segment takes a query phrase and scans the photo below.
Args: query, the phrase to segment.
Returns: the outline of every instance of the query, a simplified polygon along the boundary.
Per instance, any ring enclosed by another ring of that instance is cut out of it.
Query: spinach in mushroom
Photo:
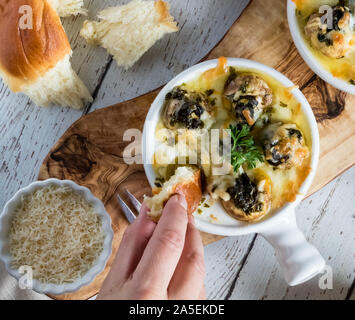
[[[257,221],[269,212],[271,208],[271,182],[268,176],[260,170],[256,170],[251,179],[245,172],[235,179],[234,185],[230,186],[227,190],[227,192],[230,196],[230,200],[226,201],[222,199],[222,203],[227,212],[238,219],[244,221]]]
[[[323,21],[321,17],[325,14],[318,13],[312,14],[309,18],[305,27],[305,34],[313,47],[329,57],[338,59],[343,57],[350,51],[352,46],[351,44],[352,34],[350,24],[350,13],[348,8],[343,6],[336,6],[332,8],[332,28],[328,28],[328,20]]]
[[[294,124],[284,124],[280,122],[278,123],[273,123],[269,125],[264,129],[262,134],[263,138],[263,144],[265,156],[265,160],[271,165],[283,169],[288,169],[292,167],[296,167],[301,165],[303,160],[308,157],[309,151],[305,143],[303,135],[300,129]]]
[[[261,115],[267,106],[268,107],[272,102],[272,96],[271,91],[267,83],[259,77],[254,75],[235,75],[234,80],[227,81],[224,93],[225,95],[231,102],[235,111],[236,118],[238,123],[246,123],[250,126],[254,125],[254,124]]]
[[[180,87],[175,87],[172,91],[167,94],[165,104],[163,118],[165,126],[170,129],[182,128],[193,129],[200,129],[204,128],[206,124],[210,126],[211,118],[210,113],[212,108],[212,104],[207,95],[201,92],[198,93],[193,91],[189,91]]]

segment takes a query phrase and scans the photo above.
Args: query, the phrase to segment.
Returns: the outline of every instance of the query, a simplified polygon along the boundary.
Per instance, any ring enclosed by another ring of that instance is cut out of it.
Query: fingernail
[[[174,200],[175,201],[179,203],[185,210],[187,210],[187,206],[188,208],[186,200],[184,196],[180,194],[177,194],[173,196]]]

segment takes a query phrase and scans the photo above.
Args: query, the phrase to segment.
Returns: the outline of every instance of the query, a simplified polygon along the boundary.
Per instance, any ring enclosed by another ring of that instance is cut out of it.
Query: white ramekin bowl
[[[112,248],[113,232],[111,225],[111,219],[109,215],[105,210],[104,206],[101,201],[94,196],[88,188],[78,185],[72,181],[68,180],[60,180],[51,178],[43,181],[37,181],[18,191],[6,204],[0,216],[0,259],[4,262],[6,270],[14,277],[18,280],[23,276],[18,270],[11,268],[11,256],[9,252],[8,234],[12,218],[12,214],[21,201],[21,197],[24,195],[33,193],[37,189],[50,185],[63,186],[68,186],[76,192],[84,197],[88,201],[93,204],[96,211],[101,217],[103,227],[105,234],[104,247],[102,252],[95,263],[84,276],[71,283],[60,285],[40,282],[35,279],[32,282],[32,289],[39,293],[44,293],[54,295],[60,295],[69,292],[77,291],[81,287],[90,283],[94,280],[95,276],[102,272],[105,267],[107,261],[111,255]]]
[[[309,67],[323,80],[338,89],[344,91],[353,95],[355,95],[355,86],[342,79],[334,77],[328,70],[326,70],[309,49],[300,31],[300,30],[295,12],[296,10],[296,4],[291,0],[287,0],[287,12],[289,28],[294,42],[300,54]]]
[[[230,217],[218,202],[208,209],[217,218],[219,222],[212,222],[208,219],[204,219],[201,215],[195,215],[196,227],[202,231],[218,235],[229,236],[242,235],[252,233],[261,233],[275,248],[279,261],[283,268],[286,280],[291,285],[295,285],[305,281],[316,275],[324,268],[325,262],[317,250],[306,241],[302,233],[297,227],[294,210],[306,194],[315,174],[319,156],[319,136],[317,124],[311,108],[301,91],[295,87],[291,92],[300,103],[303,111],[308,121],[312,141],[311,164],[311,170],[301,187],[295,201],[287,204],[275,213],[255,223],[250,223],[239,221]],[[160,92],[152,104],[145,121],[142,142],[142,150],[145,172],[149,182],[153,188],[156,176],[151,163],[156,145],[155,136],[156,127],[160,117],[166,94],[175,87],[196,78],[205,71],[217,66],[218,60],[210,60],[198,64],[181,73],[169,82]],[[293,87],[294,85],[288,78],[272,68],[256,62],[244,59],[228,58],[228,66],[240,67],[257,70],[267,74],[277,80],[286,87]]]

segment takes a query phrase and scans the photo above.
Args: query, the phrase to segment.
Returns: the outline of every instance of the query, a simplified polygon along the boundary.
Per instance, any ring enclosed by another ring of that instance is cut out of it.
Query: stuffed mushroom
[[[186,128],[187,129],[201,129],[210,127],[212,120],[211,113],[212,109],[212,105],[207,95],[201,92],[189,91],[180,87],[176,87],[166,95],[165,104],[163,114],[163,120],[166,127],[170,129]]]
[[[289,169],[293,167],[297,167],[301,165],[304,159],[308,157],[309,153],[308,147],[305,144],[304,136],[299,128],[294,124],[284,124],[280,122],[271,124],[265,128],[262,134],[263,138],[263,145],[265,156],[265,160],[272,166],[282,169]]]
[[[272,96],[271,91],[267,83],[259,77],[254,75],[241,75],[230,81],[226,86],[224,93],[231,102],[235,111],[236,118],[238,123],[246,123],[251,126],[253,125],[260,116],[265,108],[269,106],[272,102]]]
[[[222,200],[222,203],[226,211],[232,216],[239,220],[246,221],[257,221],[267,214],[271,208],[271,181],[267,175],[259,172],[251,178],[245,173],[243,173],[235,179],[234,185],[229,187],[227,191],[230,197],[229,201]]]
[[[350,11],[345,7],[337,6],[332,8],[332,15],[333,19],[332,28],[328,28],[328,21],[322,19],[323,14],[317,13],[310,16],[305,27],[305,34],[314,48],[320,51],[325,55],[332,58],[342,58],[349,52],[352,46],[352,34],[350,24]]]

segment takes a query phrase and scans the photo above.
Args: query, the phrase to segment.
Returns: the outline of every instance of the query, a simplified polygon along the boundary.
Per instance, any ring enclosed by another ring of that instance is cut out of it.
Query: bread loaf
[[[0,74],[12,91],[25,93],[39,105],[46,106],[53,103],[76,108],[81,108],[86,100],[91,102],[92,98],[85,86],[73,70],[69,61],[72,51],[59,17],[54,8],[45,0],[0,0],[0,42]],[[24,25],[24,12],[30,15],[32,10],[32,27],[28,20]],[[31,11],[21,11],[25,4]]]
[[[104,10],[98,14],[99,22],[91,21],[85,21],[82,29],[80,33],[90,44],[103,46],[113,56],[119,66],[123,66],[126,69],[130,67],[150,48],[160,39],[166,34],[178,31],[177,25],[173,18],[169,13],[169,5],[161,0],[153,1],[134,0],[127,4],[116,7],[111,7]]]

